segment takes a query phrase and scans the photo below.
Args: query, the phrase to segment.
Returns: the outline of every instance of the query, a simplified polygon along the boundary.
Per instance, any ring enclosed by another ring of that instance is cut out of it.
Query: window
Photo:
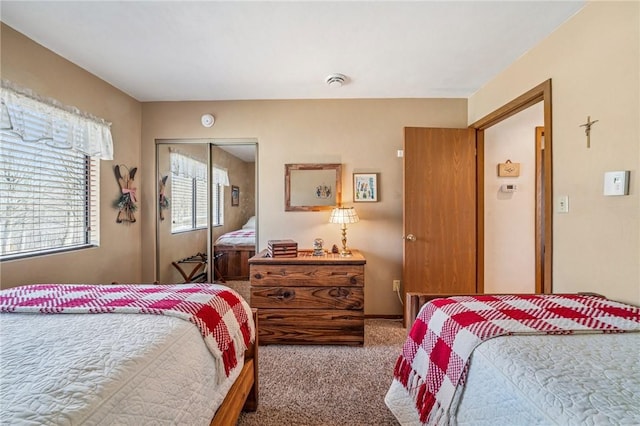
[[[90,119],[78,116],[30,97],[25,97],[4,87],[3,81],[2,100],[0,114],[0,259],[4,260],[94,246],[98,246],[100,241],[99,222],[100,217],[99,192],[100,168],[99,157],[106,158],[113,153],[109,131],[107,147],[112,152],[92,156],[82,150],[81,144],[86,148],[89,144],[86,140],[95,135],[81,123]]]
[[[190,157],[181,153],[173,151],[170,155],[171,160],[171,201],[172,233],[188,231],[207,227],[207,216],[208,212],[207,199],[207,170],[205,162]]]
[[[212,226],[222,226],[224,223],[224,187],[229,185],[228,175],[226,170],[217,167],[213,167],[212,172],[212,177],[213,181],[212,188]]]

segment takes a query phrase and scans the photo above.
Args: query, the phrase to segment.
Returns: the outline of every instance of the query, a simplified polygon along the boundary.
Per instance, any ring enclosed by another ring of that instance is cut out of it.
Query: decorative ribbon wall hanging
[[[164,214],[163,210],[168,209],[170,205],[169,198],[165,194],[166,186],[166,182],[168,178],[168,175],[162,176],[159,181],[159,217],[162,222],[164,219]]]
[[[119,185],[121,194],[119,198],[115,201],[114,205],[119,211],[116,220],[117,223],[128,222],[137,222],[134,213],[137,209],[136,202],[137,202],[136,193],[137,188],[133,186],[134,184],[134,178],[137,171],[137,167],[130,169],[123,165],[116,165],[114,168],[115,176]]]

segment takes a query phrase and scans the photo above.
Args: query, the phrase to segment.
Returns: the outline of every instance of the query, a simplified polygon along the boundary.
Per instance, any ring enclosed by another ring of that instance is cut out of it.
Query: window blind
[[[207,165],[201,161],[176,151],[172,151],[170,155],[171,169],[171,195],[172,233],[188,231],[207,227],[208,208],[207,191]]]
[[[213,214],[212,225],[216,226],[220,226],[224,224],[224,187],[230,185],[229,181],[228,172],[226,169],[214,166],[212,169],[212,216]]]
[[[5,259],[83,247],[99,245],[99,161],[75,150],[57,148],[55,144],[38,141],[25,142],[18,134],[7,129],[0,131],[0,258]],[[45,117],[34,115],[26,124],[32,133],[48,125]]]
[[[220,226],[224,224],[224,186],[221,184],[215,184],[215,182],[212,186],[212,216],[213,214],[212,223],[213,226]]]
[[[194,204],[195,208],[195,228],[207,227],[207,219],[208,215],[207,206],[207,182],[203,180],[195,180],[195,186],[194,190],[195,196]]]
[[[193,180],[188,177],[172,174],[171,183],[171,204],[172,232],[180,232],[193,229],[193,210],[192,195]]]

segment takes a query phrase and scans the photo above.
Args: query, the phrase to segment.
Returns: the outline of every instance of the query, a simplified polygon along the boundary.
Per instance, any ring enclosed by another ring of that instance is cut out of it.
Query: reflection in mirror
[[[256,239],[256,167],[257,143],[217,143],[209,141],[173,141],[157,142],[156,153],[158,175],[157,236],[156,256],[157,268],[156,278],[159,283],[179,283],[187,281],[222,282],[229,280],[248,280],[248,259],[255,253]]]
[[[159,196],[157,237],[158,253],[158,274],[157,279],[159,283],[176,283],[188,281],[207,281],[208,229],[207,211],[208,207],[208,175],[207,171],[208,157],[208,144],[157,144],[158,184],[163,191]]]
[[[256,189],[256,181],[255,144],[245,144],[221,145],[216,144],[211,146],[212,167],[228,171],[228,186],[220,187],[216,190],[215,173],[212,184],[214,188],[212,193],[214,222],[212,226],[212,235],[214,259],[214,271],[215,279],[223,282],[229,280],[249,280],[249,267],[248,260],[255,254],[256,246],[256,201],[255,197]],[[218,215],[221,219],[216,223],[215,219]],[[221,206],[220,211],[216,210],[215,206]]]

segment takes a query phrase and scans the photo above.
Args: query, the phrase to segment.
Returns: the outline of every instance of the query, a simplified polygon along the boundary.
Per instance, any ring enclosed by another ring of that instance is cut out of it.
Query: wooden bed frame
[[[237,245],[214,245],[213,249],[215,266],[216,270],[224,280],[249,280],[249,265],[248,260],[256,254],[255,245],[249,245],[239,244]],[[223,254],[220,256],[217,254]]]
[[[210,426],[225,426],[237,424],[241,411],[256,411],[258,404],[258,327],[257,309],[252,309],[252,314],[256,328],[255,341],[245,352],[245,356],[244,365],[240,374],[235,382],[230,389],[211,422]]]
[[[421,307],[433,299],[455,296],[457,294],[435,294],[411,292],[407,292],[405,296],[404,325],[408,332],[411,329]]]

